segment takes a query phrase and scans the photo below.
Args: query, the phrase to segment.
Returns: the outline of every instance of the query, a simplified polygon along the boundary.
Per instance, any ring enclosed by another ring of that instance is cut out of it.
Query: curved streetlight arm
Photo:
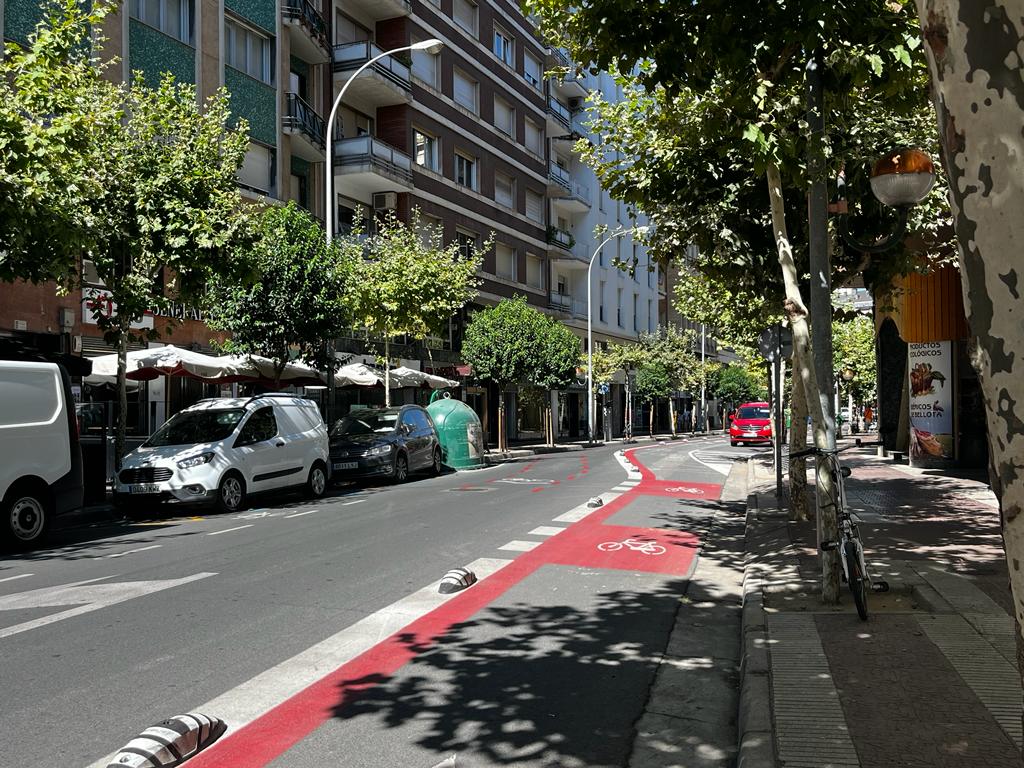
[[[379,54],[371,58],[363,64],[346,80],[334,101],[325,128],[328,146],[327,153],[327,167],[325,175],[325,224],[327,243],[331,244],[333,237],[334,216],[333,191],[333,145],[332,127],[339,107],[349,86],[362,72],[378,61],[394,54],[410,50],[426,49],[439,43],[439,41],[426,41],[396,48]]]
[[[634,232],[634,229],[615,231],[600,242],[589,261],[587,273],[587,354],[588,368],[587,372],[588,414],[588,440],[592,443],[594,439],[595,409],[593,385],[593,359],[592,320],[592,268],[595,260],[604,246],[613,239]]]

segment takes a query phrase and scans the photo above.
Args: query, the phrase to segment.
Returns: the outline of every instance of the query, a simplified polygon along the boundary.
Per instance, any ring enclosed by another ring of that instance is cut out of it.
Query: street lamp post
[[[587,273],[587,363],[588,429],[588,442],[592,443],[594,439],[595,419],[595,407],[593,385],[593,368],[592,309],[592,269],[594,262],[604,245],[616,238],[629,234],[642,234],[647,231],[647,227],[641,226],[628,229],[614,231],[600,242],[589,261]]]
[[[337,112],[350,85],[362,72],[378,61],[394,54],[414,50],[424,50],[433,55],[438,54],[444,45],[442,41],[435,39],[430,39],[405,46],[395,48],[372,57],[348,77],[334,101],[327,120],[325,130],[327,145],[327,158],[325,176],[325,225],[327,246],[331,245],[334,235],[334,217],[336,212],[333,197],[333,163],[334,147],[332,129]],[[328,376],[328,419],[332,417],[335,398],[335,347],[333,339],[328,342],[329,367]]]

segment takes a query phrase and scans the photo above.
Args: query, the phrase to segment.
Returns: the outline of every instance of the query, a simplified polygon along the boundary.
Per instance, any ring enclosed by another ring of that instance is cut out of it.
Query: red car
[[[729,428],[730,442],[732,446],[748,443],[771,443],[772,437],[770,410],[770,405],[765,402],[752,402],[741,405],[734,413]]]

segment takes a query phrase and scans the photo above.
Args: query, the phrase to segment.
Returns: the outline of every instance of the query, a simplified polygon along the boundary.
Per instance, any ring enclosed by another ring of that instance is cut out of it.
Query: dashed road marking
[[[540,526],[530,531],[528,535],[549,536],[555,535],[565,530],[565,528],[552,526]]]
[[[28,573],[24,573],[26,574],[21,574],[7,577],[3,578],[0,578],[0,582],[6,582],[29,577],[35,574]]]
[[[208,536],[218,535],[230,532],[232,532],[248,528],[253,527],[253,523],[245,525],[208,533]]]
[[[285,519],[290,519],[312,514],[316,513],[319,510],[308,510],[285,516]]]
[[[543,542],[536,541],[514,540],[497,548],[500,550],[525,552],[530,551],[538,546]]]
[[[110,558],[116,558],[128,555],[160,548],[163,546],[158,544],[126,551],[100,556],[100,557],[109,559]]]
[[[364,499],[358,499],[360,500],[356,500],[347,502],[341,504],[341,506],[348,506],[356,504],[363,503],[368,500]]]

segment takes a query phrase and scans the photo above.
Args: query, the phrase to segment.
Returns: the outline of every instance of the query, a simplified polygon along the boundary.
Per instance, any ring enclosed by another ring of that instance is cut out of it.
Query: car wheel
[[[393,476],[394,483],[402,483],[406,481],[408,477],[408,461],[405,455],[400,454],[395,457]]]
[[[48,528],[51,514],[50,503],[44,494],[31,487],[24,487],[10,492],[3,505],[4,532],[12,545],[19,549],[27,548],[39,542],[44,538]]]
[[[440,447],[434,447],[431,469],[431,474],[438,477],[442,470],[442,455]]]
[[[730,443],[732,447],[736,447],[738,445],[738,441],[734,440],[730,440]]]
[[[306,494],[308,498],[315,499],[321,498],[325,493],[328,483],[326,469],[323,463],[318,461],[314,463],[310,471],[306,486]]]
[[[244,508],[246,497],[246,489],[245,482],[239,473],[233,471],[225,474],[218,487],[217,504],[218,511],[230,513],[237,512]]]

